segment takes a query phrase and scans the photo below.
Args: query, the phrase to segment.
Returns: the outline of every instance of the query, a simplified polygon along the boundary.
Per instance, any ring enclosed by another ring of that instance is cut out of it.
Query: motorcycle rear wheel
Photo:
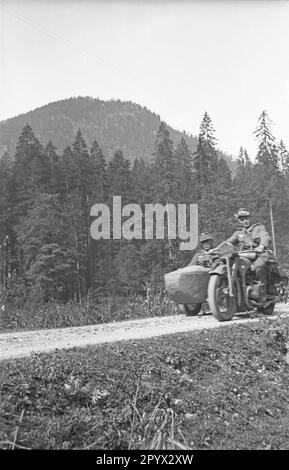
[[[230,297],[229,294],[228,280],[225,274],[222,275],[216,274],[211,276],[208,287],[208,302],[213,315],[218,321],[228,321],[232,319],[235,314],[237,310],[237,305],[235,297]]]

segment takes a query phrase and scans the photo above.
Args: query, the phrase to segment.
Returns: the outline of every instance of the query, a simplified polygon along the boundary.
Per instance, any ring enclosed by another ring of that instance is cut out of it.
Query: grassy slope
[[[266,319],[253,325],[235,326],[193,333],[179,334],[134,342],[130,341],[108,345],[38,355],[28,358],[0,363],[1,411],[1,424],[0,439],[2,449],[22,446],[30,448],[61,449],[89,448],[93,449],[162,448],[166,445],[170,448],[215,449],[289,449],[289,366],[284,359],[289,330],[289,319],[273,321]]]

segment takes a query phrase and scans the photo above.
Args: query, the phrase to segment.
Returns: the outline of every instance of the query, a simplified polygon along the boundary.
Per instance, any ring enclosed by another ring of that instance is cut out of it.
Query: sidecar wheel
[[[275,306],[275,303],[272,304],[265,308],[263,307],[259,307],[257,308],[258,312],[266,315],[270,315],[273,314]]]
[[[202,303],[197,303],[195,304],[183,304],[181,309],[186,316],[193,316],[197,315],[200,311],[202,306]]]
[[[229,297],[229,291],[228,280],[226,275],[212,275],[209,282],[208,289],[208,303],[214,317],[219,321],[228,321],[232,319],[237,310],[237,305],[235,297]]]

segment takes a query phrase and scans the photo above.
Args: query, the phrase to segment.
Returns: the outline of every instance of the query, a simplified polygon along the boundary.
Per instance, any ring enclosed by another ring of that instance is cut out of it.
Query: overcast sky
[[[15,116],[51,102],[74,96],[91,96],[106,100],[112,98],[136,102],[159,114],[161,118],[173,127],[197,135],[203,114],[206,110],[213,121],[219,148],[236,156],[241,145],[247,149],[251,157],[255,156],[257,144],[252,134],[262,110],[266,109],[273,122],[272,130],[278,141],[282,138],[289,149],[289,2],[282,0],[255,1],[237,0],[226,1],[128,0],[56,0],[0,0],[0,120]]]

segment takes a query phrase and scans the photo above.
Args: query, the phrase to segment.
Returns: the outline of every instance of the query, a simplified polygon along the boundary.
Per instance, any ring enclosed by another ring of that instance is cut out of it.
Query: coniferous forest
[[[258,155],[250,155],[241,145],[233,173],[217,148],[217,136],[209,115],[205,113],[201,121],[196,149],[192,150],[184,135],[177,144],[173,143],[167,126],[162,121],[156,133],[151,160],[146,161],[136,154],[133,162],[127,158],[122,148],[116,148],[110,160],[96,140],[88,146],[80,127],[69,146],[60,153],[52,141],[45,146],[37,139],[31,126],[26,124],[15,143],[15,154],[5,153],[0,162],[0,191],[1,293],[2,317],[8,316],[15,327],[26,324],[20,318],[28,318],[32,311],[52,305],[54,314],[65,305],[78,309],[80,317],[89,308],[93,315],[89,321],[105,321],[100,309],[108,303],[112,312],[112,298],[116,312],[126,299],[146,299],[164,295],[163,277],[165,273],[183,266],[191,259],[193,252],[179,250],[179,240],[118,239],[92,239],[90,229],[93,219],[90,215],[91,208],[95,203],[105,204],[112,208],[112,196],[121,196],[122,204],[135,203],[142,207],[146,204],[197,203],[199,207],[199,230],[212,232],[216,244],[231,235],[237,226],[233,215],[240,206],[249,208],[255,222],[263,222],[271,234],[269,200],[273,210],[278,259],[285,268],[289,266],[289,154],[283,142],[278,143],[271,131],[270,117],[263,110],[251,137],[258,139]],[[40,326],[51,326],[48,321]],[[165,313],[157,310],[155,314]]]

